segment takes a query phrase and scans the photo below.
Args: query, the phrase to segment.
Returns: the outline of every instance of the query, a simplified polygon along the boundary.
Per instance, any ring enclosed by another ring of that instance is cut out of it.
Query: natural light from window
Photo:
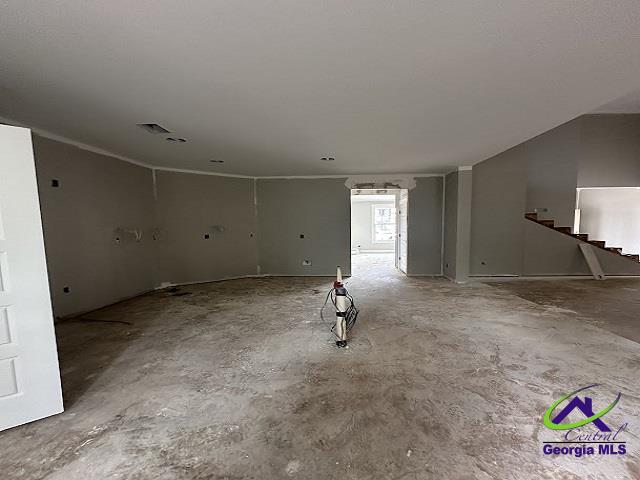
[[[395,216],[395,208],[387,205],[373,205],[373,243],[385,243],[392,242],[395,238],[396,229]]]

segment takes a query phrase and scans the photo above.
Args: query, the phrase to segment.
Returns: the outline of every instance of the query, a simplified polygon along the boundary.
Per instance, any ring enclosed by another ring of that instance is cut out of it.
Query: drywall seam
[[[258,209],[258,204],[257,185],[257,180],[255,177],[253,180],[253,205],[254,203],[256,217],[257,217]]]
[[[254,178],[252,183],[253,187],[253,191],[254,221],[254,234],[255,238],[256,260],[256,274],[261,276],[260,253],[259,243],[260,241],[259,221],[258,214],[258,194],[257,189],[258,187],[256,178]]]
[[[472,206],[471,201],[472,195],[473,175],[472,171],[462,171],[457,174],[458,185],[457,183],[456,214],[456,271],[455,275],[457,283],[464,283],[468,277],[470,268],[471,224],[471,216]]]
[[[139,166],[151,169],[155,168],[150,164],[136,160],[102,149],[69,139],[69,138],[59,135],[37,128],[32,127],[17,121],[1,117],[0,118],[0,123],[5,123],[30,129],[34,133],[45,138],[66,144],[71,145],[83,150],[114,158]]]
[[[158,197],[157,178],[156,169],[152,169],[152,176],[153,190],[153,194],[154,202],[158,201]],[[155,207],[155,202],[154,205]]]
[[[445,214],[446,192],[446,177],[443,177],[442,184],[442,200],[441,223],[441,251],[440,262],[441,270],[440,275],[443,276],[444,274],[444,267],[445,245]]]
[[[168,167],[154,166],[153,169],[158,170],[171,172],[192,174],[205,175],[224,177],[238,178],[251,179],[259,178],[261,177],[246,176],[248,175],[231,174],[203,171]]]

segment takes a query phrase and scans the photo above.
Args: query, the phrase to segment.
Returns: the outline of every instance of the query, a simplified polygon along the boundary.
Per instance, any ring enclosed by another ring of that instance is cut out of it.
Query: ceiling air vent
[[[153,123],[141,123],[143,124],[138,124],[136,125],[142,128],[148,132],[154,134],[162,134],[171,133],[171,132],[160,125]]]

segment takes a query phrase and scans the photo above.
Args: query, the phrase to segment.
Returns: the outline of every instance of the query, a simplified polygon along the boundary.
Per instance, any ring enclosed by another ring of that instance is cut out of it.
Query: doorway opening
[[[640,253],[640,187],[584,187],[577,189],[574,225],[574,233],[588,234],[592,238],[606,241],[607,246],[614,246],[620,248],[623,255],[636,255]]]
[[[406,223],[408,193],[406,189],[353,189],[351,193],[351,256],[352,270],[354,274],[393,272],[397,269],[406,274],[407,268],[407,232]]]

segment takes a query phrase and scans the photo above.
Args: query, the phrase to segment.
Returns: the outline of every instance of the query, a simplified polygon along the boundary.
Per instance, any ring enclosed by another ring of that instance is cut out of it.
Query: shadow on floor
[[[537,304],[569,310],[593,324],[610,332],[640,344],[640,333],[638,315],[640,308],[640,278],[608,278],[602,282],[592,279],[515,280],[502,282],[492,282],[488,284]]]
[[[56,322],[55,327],[65,409],[70,409],[100,377],[102,372],[106,369],[136,340],[143,335],[150,322],[135,314],[131,307],[145,301],[145,297],[152,298],[190,295],[188,291],[179,289],[151,293],[109,306],[78,316],[64,319]]]

